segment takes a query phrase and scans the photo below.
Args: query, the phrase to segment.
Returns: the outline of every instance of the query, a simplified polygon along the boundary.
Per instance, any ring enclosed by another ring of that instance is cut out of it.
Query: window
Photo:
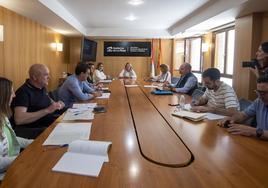
[[[175,43],[175,61],[173,67],[174,70],[178,70],[181,64],[184,63],[184,40],[176,40]]]
[[[234,48],[235,36],[235,32],[233,28],[228,28],[230,29],[225,29],[224,31],[216,32],[215,35],[215,50],[214,63],[214,67],[219,69],[220,70],[222,79],[221,80],[228,84],[232,86],[232,80],[234,61]]]

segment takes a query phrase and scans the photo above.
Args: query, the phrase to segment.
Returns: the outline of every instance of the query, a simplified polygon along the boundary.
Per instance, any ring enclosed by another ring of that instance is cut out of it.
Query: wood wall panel
[[[63,71],[67,71],[67,64],[69,60],[66,57],[66,52],[67,54],[69,49],[66,49],[66,45],[68,48],[68,38],[56,33],[49,29],[39,24],[38,23],[2,7],[0,7],[0,21],[4,26],[4,41],[0,45],[0,58],[1,62],[0,71],[1,76],[5,76],[13,81],[15,89],[19,87],[25,80],[28,76],[28,70],[31,65],[35,63],[40,63],[45,64],[49,67],[51,74],[51,79],[49,85],[49,89],[54,89],[58,84],[58,80],[61,75]],[[57,52],[51,48],[51,43],[58,42],[62,42],[65,50],[62,52]]]
[[[117,41],[121,42],[132,41],[136,41],[151,42],[151,39],[112,39],[114,40],[108,39],[99,39],[89,38],[97,42],[97,54],[95,66],[99,62],[103,62],[105,71],[105,73],[113,77],[117,77],[127,62],[131,63],[138,77],[141,78],[147,77],[150,75],[150,71],[151,57],[120,57],[104,56],[104,41]],[[73,74],[76,63],[80,60],[81,38],[70,38],[70,62],[68,66],[68,71]],[[173,45],[172,40],[161,39],[162,51],[161,49],[162,57],[162,62],[172,67],[172,55]],[[154,54],[155,66],[158,62],[159,46],[159,39],[154,39],[153,42],[154,50]]]

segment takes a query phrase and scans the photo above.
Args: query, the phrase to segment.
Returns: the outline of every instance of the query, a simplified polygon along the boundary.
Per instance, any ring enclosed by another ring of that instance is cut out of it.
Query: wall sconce
[[[0,25],[0,42],[3,42],[4,40],[4,26],[2,25]]]
[[[63,51],[63,43],[52,43],[51,46],[55,51]]]
[[[209,49],[209,44],[207,43],[202,43],[202,52],[207,52]]]

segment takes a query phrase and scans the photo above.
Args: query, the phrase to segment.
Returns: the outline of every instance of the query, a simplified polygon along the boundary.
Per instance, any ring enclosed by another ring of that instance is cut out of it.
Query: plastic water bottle
[[[179,99],[179,101],[180,109],[183,110],[185,106],[185,96],[183,95],[181,95]]]

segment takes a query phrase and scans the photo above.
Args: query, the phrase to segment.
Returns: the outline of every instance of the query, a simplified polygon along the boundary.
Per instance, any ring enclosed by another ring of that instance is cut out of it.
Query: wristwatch
[[[256,137],[259,138],[262,136],[264,131],[262,131],[264,130],[259,128],[257,129],[256,130]]]

